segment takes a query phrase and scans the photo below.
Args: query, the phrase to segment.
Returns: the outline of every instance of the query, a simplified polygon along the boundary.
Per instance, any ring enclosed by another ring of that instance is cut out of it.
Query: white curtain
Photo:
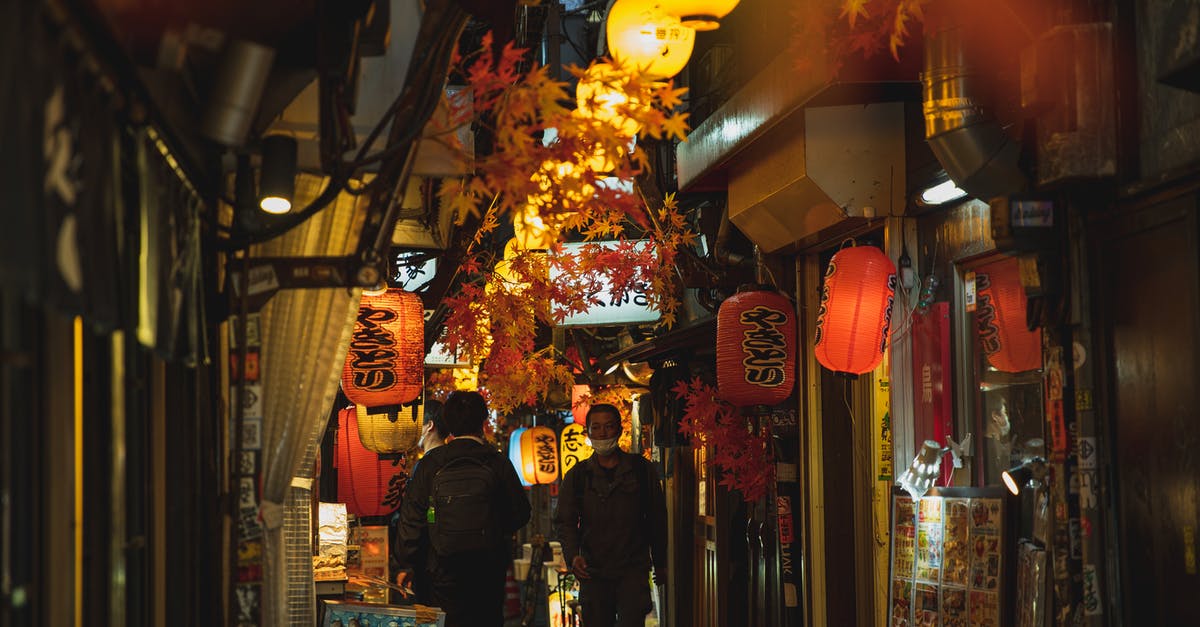
[[[360,289],[338,288],[288,290],[277,293],[263,309],[261,363],[264,402],[262,512],[265,526],[262,625],[315,625],[312,588],[311,557],[306,519],[308,508],[300,503],[309,492],[316,451],[334,400],[359,303]],[[328,207],[283,236],[252,248],[252,257],[272,256],[293,257],[346,255],[353,252],[364,221],[367,199],[342,194]],[[319,194],[327,180],[302,173],[296,180],[295,206],[302,207]],[[284,534],[285,517],[290,533]]]

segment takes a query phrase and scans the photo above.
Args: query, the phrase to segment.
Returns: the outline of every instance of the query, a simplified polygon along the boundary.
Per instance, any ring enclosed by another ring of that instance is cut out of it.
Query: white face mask
[[[612,453],[617,449],[619,437],[614,437],[607,439],[592,439],[591,444],[594,451],[599,455],[606,456]]]

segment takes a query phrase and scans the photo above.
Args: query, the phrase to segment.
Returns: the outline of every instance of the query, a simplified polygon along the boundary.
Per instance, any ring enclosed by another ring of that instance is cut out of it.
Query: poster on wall
[[[1001,597],[1005,564],[1005,538],[1003,488],[949,488],[936,491],[914,503],[907,492],[897,491],[892,498],[892,535],[889,601],[889,626],[898,627],[1000,627],[1002,618]]]

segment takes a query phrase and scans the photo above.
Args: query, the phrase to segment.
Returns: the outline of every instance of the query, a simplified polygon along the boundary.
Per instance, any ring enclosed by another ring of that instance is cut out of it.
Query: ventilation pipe
[[[929,34],[925,42],[924,69],[922,73],[923,105],[927,141],[937,159],[955,183],[973,197],[987,199],[1020,191],[1025,185],[1025,177],[1018,168],[1019,146],[1004,130],[994,118],[986,114],[977,99],[975,68],[970,66],[963,48],[964,26],[951,21],[944,27]]]

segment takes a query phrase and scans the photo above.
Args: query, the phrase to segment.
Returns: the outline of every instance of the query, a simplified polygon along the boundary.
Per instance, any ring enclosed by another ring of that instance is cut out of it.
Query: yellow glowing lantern
[[[557,439],[553,430],[545,426],[536,426],[525,430],[520,434],[521,466],[521,473],[525,482],[532,484],[548,484],[557,480],[559,463]]]
[[[478,389],[478,378],[479,372],[478,365],[464,368],[456,368],[452,370],[455,390],[464,391],[474,391]]]
[[[522,210],[513,214],[514,239],[517,247],[523,250],[544,250],[550,248],[551,238],[545,223],[542,219],[536,207],[527,204]]]
[[[579,462],[585,460],[594,453],[586,434],[586,428],[583,424],[576,422],[565,426],[562,431],[560,445],[562,473],[564,475]]]
[[[624,114],[627,112],[647,108],[636,100],[631,101],[624,88],[629,79],[624,73],[607,63],[598,63],[591,66],[579,80],[576,91],[577,111],[585,117],[610,124],[622,134],[631,137],[640,131],[642,124],[636,119]]]
[[[362,445],[367,449],[378,454],[394,454],[407,452],[417,444],[424,421],[424,406],[422,402],[404,406],[371,410],[361,405],[355,405],[358,436]]]
[[[739,0],[660,0],[656,3],[665,12],[680,19],[682,25],[698,31],[708,31],[718,29],[722,19],[739,4]]]
[[[617,0],[610,9],[607,19],[606,34],[611,56],[640,69],[646,74],[654,78],[668,78],[677,74],[689,61],[695,42],[695,30],[683,25],[679,18],[664,11],[659,3],[640,0]]]

